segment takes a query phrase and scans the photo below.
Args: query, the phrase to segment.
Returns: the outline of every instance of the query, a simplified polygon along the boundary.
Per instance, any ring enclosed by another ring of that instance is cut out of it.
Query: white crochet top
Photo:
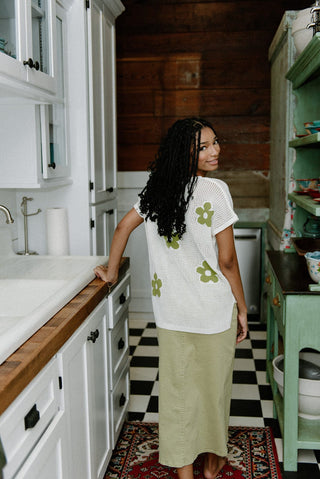
[[[145,221],[145,225],[149,255],[153,309],[157,326],[165,329],[197,333],[209,334],[222,332],[230,328],[233,307],[235,302],[229,283],[220,270],[218,262],[218,253],[215,235],[236,222],[238,218],[233,209],[233,205],[228,186],[222,181],[214,178],[198,177],[196,185],[186,213],[186,231],[181,240],[174,236],[169,244],[164,236],[159,236],[156,223],[149,220]],[[139,215],[143,217],[139,209],[139,200],[134,206]]]

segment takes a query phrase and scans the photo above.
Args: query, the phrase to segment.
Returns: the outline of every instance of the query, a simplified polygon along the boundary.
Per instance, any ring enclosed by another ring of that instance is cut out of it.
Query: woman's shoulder
[[[212,177],[198,177],[201,178],[200,183],[200,185],[202,180],[203,182],[203,184],[206,185],[210,186],[211,185],[212,190],[222,189],[225,192],[229,192],[229,188],[227,184],[223,180]]]

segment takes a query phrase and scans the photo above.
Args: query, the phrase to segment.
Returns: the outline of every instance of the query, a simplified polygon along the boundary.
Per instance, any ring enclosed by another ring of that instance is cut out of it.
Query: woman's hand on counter
[[[96,267],[95,266],[94,271],[95,275],[99,278],[107,283],[109,287],[110,287],[116,283],[118,279],[118,274],[113,274],[109,271],[107,266],[101,265],[100,265]]]

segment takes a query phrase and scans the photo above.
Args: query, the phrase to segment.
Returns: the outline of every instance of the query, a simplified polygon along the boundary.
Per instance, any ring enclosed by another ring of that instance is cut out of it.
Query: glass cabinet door
[[[17,9],[16,2],[13,0],[10,1],[6,0],[0,0],[0,52],[5,54],[15,59],[17,55]]]
[[[32,47],[32,59],[35,64],[35,68],[47,74],[52,75],[50,60],[49,38],[49,31],[50,25],[49,23],[50,17],[48,9],[48,0],[31,0],[31,19]]]
[[[42,160],[42,171],[44,179],[63,177],[68,176],[69,170],[67,148],[67,138],[66,131],[67,123],[66,118],[65,95],[64,43],[66,38],[65,31],[66,26],[64,10],[57,5],[56,18],[56,70],[57,92],[57,102],[46,106],[42,105],[41,110],[42,149],[43,153]]]
[[[53,15],[55,19],[54,0],[24,0],[26,3],[26,22],[27,26],[26,33],[26,57],[23,61],[24,65],[27,65],[28,80],[37,86],[53,91],[55,90],[56,86],[54,79],[55,71],[53,40],[55,37],[55,21],[53,21]]]
[[[50,91],[54,93],[56,88],[55,77],[54,49],[55,39],[55,0],[0,0],[0,71],[19,80],[30,82],[35,86]]]

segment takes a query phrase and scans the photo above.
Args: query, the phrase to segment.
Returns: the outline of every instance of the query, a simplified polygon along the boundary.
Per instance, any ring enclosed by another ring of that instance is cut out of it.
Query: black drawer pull
[[[126,297],[124,293],[122,293],[119,298],[119,301],[121,305],[125,303],[126,301]]]
[[[99,336],[99,331],[97,328],[96,331],[91,331],[89,336],[87,338],[88,341],[92,341],[94,344],[95,342]]]
[[[121,338],[120,339],[118,342],[118,350],[120,350],[124,348],[125,344],[124,340]]]
[[[40,418],[40,414],[37,408],[36,403],[27,414],[24,418],[25,430],[33,428],[36,425]]]
[[[124,406],[126,402],[126,398],[124,394],[122,393],[120,398],[119,401],[119,406],[122,407]]]
[[[110,187],[106,189],[106,191],[112,193],[114,190],[114,188],[112,187]]]

